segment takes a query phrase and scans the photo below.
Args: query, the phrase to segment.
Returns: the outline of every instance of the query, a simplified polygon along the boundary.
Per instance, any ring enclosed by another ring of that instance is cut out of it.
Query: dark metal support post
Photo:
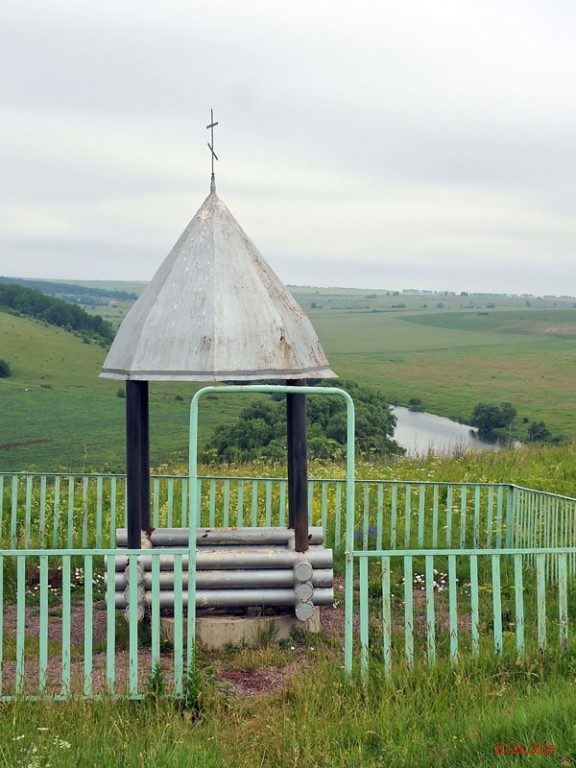
[[[149,527],[149,453],[148,428],[148,381],[127,381],[126,385],[127,487],[127,516],[128,548],[140,549],[141,537],[141,530],[145,527]]]
[[[141,530],[147,530],[151,527],[150,522],[150,466],[149,443],[149,385],[147,381],[141,381],[140,415],[141,432],[140,451],[141,477],[141,508],[140,512],[141,522],[140,521]]]
[[[295,532],[295,548],[297,552],[304,552],[309,548],[308,527],[308,486],[307,463],[307,437],[306,396],[294,393],[287,393],[287,433],[289,528],[293,528]],[[292,386],[306,386],[306,380],[288,380],[287,385]]]

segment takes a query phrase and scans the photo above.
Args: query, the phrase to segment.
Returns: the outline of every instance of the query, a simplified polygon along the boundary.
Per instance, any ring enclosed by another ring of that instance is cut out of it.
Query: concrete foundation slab
[[[314,633],[320,633],[320,609],[316,606],[312,618],[305,621],[298,620],[294,615],[285,614],[258,616],[232,616],[226,615],[197,617],[196,626],[196,641],[207,650],[218,650],[227,645],[235,646],[243,644],[252,647],[263,643],[276,642],[289,639],[294,628]],[[170,618],[162,618],[160,624],[161,638],[169,642],[174,643],[174,620]],[[184,636],[186,633],[186,624],[184,620]]]

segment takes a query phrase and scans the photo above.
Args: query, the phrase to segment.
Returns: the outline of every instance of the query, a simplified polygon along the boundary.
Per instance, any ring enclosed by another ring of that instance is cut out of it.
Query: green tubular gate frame
[[[278,385],[240,385],[234,386],[206,387],[198,391],[193,398],[190,410],[189,476],[190,480],[189,535],[188,606],[187,640],[189,653],[194,644],[195,630],[195,581],[196,537],[197,523],[200,506],[200,496],[197,454],[198,416],[199,400],[206,395],[213,393],[297,394],[302,395],[329,395],[342,397],[345,401],[347,412],[346,481],[346,553],[345,576],[346,589],[345,598],[345,669],[352,669],[353,621],[353,560],[351,556],[354,534],[355,426],[355,414],[353,401],[349,394],[341,389],[329,387],[313,387]]]

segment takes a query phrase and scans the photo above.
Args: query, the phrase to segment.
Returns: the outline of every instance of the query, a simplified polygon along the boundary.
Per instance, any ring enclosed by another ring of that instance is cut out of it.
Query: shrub
[[[10,377],[12,373],[10,365],[6,360],[0,358],[0,378],[6,378]]]
[[[509,427],[517,414],[516,409],[508,402],[504,402],[499,405],[492,403],[478,403],[474,409],[472,415],[470,422],[472,426],[477,427],[480,433],[488,435],[492,433],[497,429]]]
[[[273,399],[254,402],[242,410],[238,418],[233,423],[217,425],[202,457],[203,462],[217,460],[232,463],[252,460],[262,457],[281,459],[286,455],[286,414],[282,395],[279,400]],[[365,387],[361,387],[353,382],[339,381],[339,386],[351,392],[356,406],[356,445],[358,452],[375,458],[401,452],[392,439],[396,421],[384,397]],[[307,403],[308,429],[308,457],[324,460],[332,459],[341,454],[347,440],[347,424],[346,407],[341,398],[327,397],[309,397]]]
[[[528,426],[528,437],[530,441],[543,442],[547,441],[551,438],[551,434],[543,421],[534,422]]]

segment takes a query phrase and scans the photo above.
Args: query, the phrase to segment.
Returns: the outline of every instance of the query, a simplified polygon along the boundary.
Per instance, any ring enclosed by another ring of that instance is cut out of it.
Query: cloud
[[[28,275],[65,277],[73,265],[76,276],[149,278],[208,192],[209,170],[206,126],[211,105],[217,113],[218,192],[269,261],[282,262],[281,275],[287,282],[314,282],[305,274],[305,263],[326,265],[313,273],[327,275],[336,263],[342,282],[374,277],[383,260],[428,275],[422,265],[434,264],[429,280],[477,280],[510,286],[521,279],[537,286],[542,281],[541,264],[557,264],[555,292],[564,292],[566,280],[574,282],[576,149],[573,134],[576,108],[570,94],[575,63],[576,6],[566,1],[426,0],[335,2],[294,0],[291,4],[220,0],[198,7],[183,0],[76,3],[7,0],[0,32],[0,66],[11,75],[0,82],[2,129],[0,195],[0,272],[9,274],[25,268]]]

